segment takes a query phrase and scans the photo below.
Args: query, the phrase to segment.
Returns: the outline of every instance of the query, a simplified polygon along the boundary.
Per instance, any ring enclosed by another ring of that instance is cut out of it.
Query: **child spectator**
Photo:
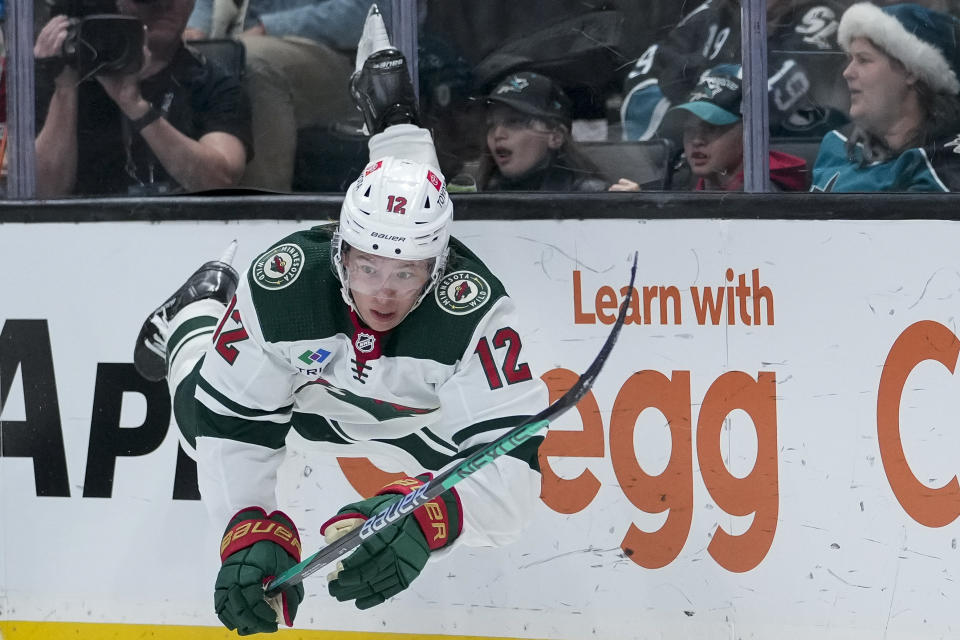
[[[548,77],[534,72],[521,72],[508,75],[487,97],[487,143],[480,167],[480,190],[485,191],[577,191],[598,192],[607,190],[609,182],[602,177],[598,168],[577,147],[571,136],[571,103],[561,89]]]
[[[960,103],[956,100],[960,89],[960,22],[952,16],[914,4],[897,4],[881,8],[869,3],[857,3],[842,15],[838,40],[851,57],[843,74],[851,95],[850,115],[854,125],[849,137],[833,130],[824,137],[814,168],[814,192],[925,191],[952,191],[960,188]]]
[[[742,92],[742,70],[740,65],[724,64],[710,69],[702,75],[699,82],[681,103],[671,108],[664,117],[663,128],[671,135],[682,137],[685,161],[696,181],[692,188],[698,191],[742,191],[744,184],[743,155],[743,125],[741,112]],[[808,188],[806,162],[801,158],[778,151],[769,151],[769,190],[774,191],[799,191]],[[610,190],[628,191],[633,182],[620,179],[619,188]]]
[[[683,103],[671,108],[664,121],[667,127],[679,120],[682,133],[684,155],[692,173],[697,179],[693,190],[742,191],[744,184],[743,155],[743,125],[741,112],[742,94],[742,72],[741,65],[717,65],[704,73],[699,82]],[[779,151],[769,151],[769,187],[771,191],[806,190],[806,164],[803,159]]]

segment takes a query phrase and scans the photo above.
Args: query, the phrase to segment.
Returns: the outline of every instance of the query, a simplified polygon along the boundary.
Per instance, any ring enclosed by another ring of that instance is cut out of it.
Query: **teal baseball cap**
[[[667,113],[667,117],[679,115],[683,112],[691,113],[700,119],[714,125],[731,125],[741,120],[742,82],[742,70],[739,64],[725,64],[713,67],[702,74],[696,86],[686,97],[683,103],[673,106]]]

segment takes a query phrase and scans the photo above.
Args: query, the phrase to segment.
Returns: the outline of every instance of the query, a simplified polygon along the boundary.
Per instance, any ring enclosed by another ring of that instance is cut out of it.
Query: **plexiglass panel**
[[[227,189],[275,192],[343,192],[367,160],[366,136],[348,88],[357,42],[370,0],[252,0],[240,15],[233,0],[35,0],[34,5],[36,68],[36,188],[38,196],[158,195]],[[462,2],[417,0],[417,32],[403,39],[416,42],[422,122],[434,131],[441,167],[455,191],[742,190],[741,2],[737,1],[551,0]],[[768,0],[766,30],[771,166],[769,190],[953,190],[960,117],[955,84],[959,65],[956,0],[931,0],[908,6],[879,3],[855,10],[847,45],[839,41],[841,19],[853,3],[849,0]],[[864,55],[875,55],[889,75],[869,79]],[[392,30],[391,10],[400,0],[379,2]],[[814,170],[822,142],[828,142],[821,170]],[[142,48],[138,24],[148,26]],[[897,162],[914,167],[908,175]]]
[[[435,131],[443,169],[457,188],[469,190],[605,191],[622,177],[641,188],[661,189],[669,185],[671,163],[676,147],[659,135],[653,119],[663,118],[661,111],[626,106],[634,98],[638,75],[659,80],[659,73],[646,68],[652,54],[643,55],[671,35],[683,13],[694,8],[695,4],[664,1],[583,2],[578,0],[518,2],[496,0],[469,3],[420,0],[420,87],[425,119]],[[651,135],[635,135],[637,129],[651,129]]]

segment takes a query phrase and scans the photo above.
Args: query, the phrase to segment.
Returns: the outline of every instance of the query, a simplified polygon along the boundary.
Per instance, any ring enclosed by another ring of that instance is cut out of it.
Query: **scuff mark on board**
[[[926,294],[928,288],[930,284],[934,278],[943,269],[942,267],[933,272],[927,280],[923,287],[919,297],[911,304],[906,308],[912,309],[918,304],[922,301]]]
[[[872,588],[872,586],[853,583],[843,578],[831,570],[832,569],[827,568],[827,572],[832,576],[841,582],[846,585],[863,589],[868,589]]]
[[[618,555],[623,553],[619,547],[615,547],[607,549],[602,549],[591,546],[584,549],[579,549],[558,554],[550,557],[535,561],[525,565],[520,565],[517,569],[526,569],[535,566],[542,565],[567,556],[590,553],[596,555],[606,554],[617,551]]]
[[[526,241],[555,250],[556,252],[574,262],[576,266],[594,273],[606,273],[615,268],[613,264],[603,269],[592,267],[581,262],[578,258],[571,255],[558,246],[548,242],[541,240],[524,236],[516,236],[517,239]],[[544,267],[543,254],[541,254],[541,260],[535,263]]]

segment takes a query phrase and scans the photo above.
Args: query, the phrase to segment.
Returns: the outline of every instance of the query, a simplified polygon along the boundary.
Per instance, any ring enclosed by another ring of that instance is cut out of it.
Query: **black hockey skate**
[[[400,51],[391,46],[382,17],[375,3],[369,10],[358,46],[356,69],[350,80],[350,91],[356,105],[362,113],[368,134],[372,135],[381,132],[389,126],[397,124],[420,124],[417,102],[405,57]]]
[[[237,272],[230,264],[237,249],[235,240],[221,259],[207,262],[194,272],[181,287],[160,306],[149,315],[143,324],[136,342],[134,352],[134,367],[143,378],[152,381],[161,381],[167,376],[166,346],[166,324],[171,318],[188,304],[204,299],[211,298],[226,304],[231,300],[237,288],[239,279]]]
[[[398,124],[411,124],[420,125],[420,118],[406,57],[392,45],[379,8],[373,3],[363,23],[363,32],[357,45],[357,59],[355,69],[350,79],[350,92],[354,103],[363,115],[364,127],[369,135],[379,133],[391,125]]]
[[[371,135],[381,132],[388,127],[395,124],[414,124],[419,126],[419,115],[416,100],[405,57],[398,49],[389,48],[372,53],[365,61],[361,70],[351,76],[350,89],[354,100],[363,115],[367,130]]]

